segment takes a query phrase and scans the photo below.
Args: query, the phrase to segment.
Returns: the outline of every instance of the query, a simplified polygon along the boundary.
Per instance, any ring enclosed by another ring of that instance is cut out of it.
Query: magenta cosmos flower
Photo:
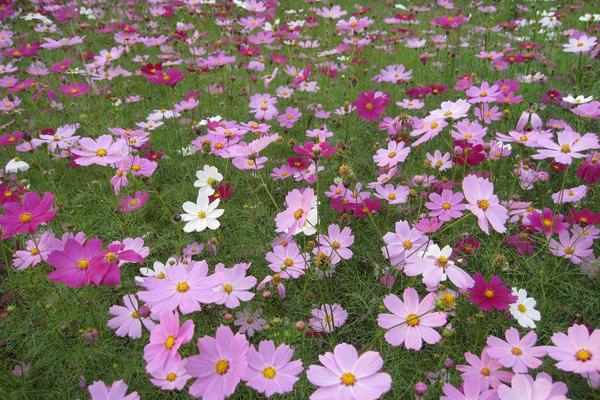
[[[205,336],[198,340],[198,349],[200,354],[187,359],[186,372],[197,380],[189,387],[189,392],[192,396],[200,397],[204,400],[222,400],[233,394],[242,377],[247,370],[247,353],[250,345],[243,334],[233,334],[232,330],[228,327],[222,325],[217,328],[215,337]]]
[[[409,349],[420,350],[424,341],[429,344],[436,344],[441,338],[440,334],[432,328],[443,326],[446,322],[446,314],[442,312],[435,312],[435,293],[430,293],[420,301],[417,291],[413,288],[409,288],[404,289],[403,297],[403,301],[394,294],[387,295],[383,301],[385,306],[391,313],[379,314],[378,319],[378,325],[384,329],[388,330],[385,335],[386,341],[393,346],[398,346],[402,344]]]
[[[154,312],[172,311],[178,308],[184,314],[202,310],[200,304],[212,303],[220,297],[219,293],[214,292],[213,288],[219,286],[223,280],[223,276],[218,273],[208,276],[208,264],[204,261],[199,262],[191,262],[189,266],[179,263],[167,269],[165,279],[160,279],[153,277],[145,277],[141,285],[148,290],[138,292],[139,299],[149,304]]]
[[[178,350],[182,344],[190,342],[194,333],[194,323],[190,320],[186,320],[180,327],[179,320],[180,322],[179,313],[175,312],[166,311],[161,314],[160,323],[151,330],[149,343],[144,348],[144,359],[147,363],[146,370],[150,372],[161,369],[169,359],[175,358],[179,357]]]
[[[294,351],[291,347],[283,343],[276,348],[273,340],[264,340],[259,343],[258,352],[252,345],[247,353],[248,367],[243,378],[249,386],[268,397],[270,397],[275,394],[281,394],[291,392],[303,369],[301,360],[296,360],[292,361]]]
[[[104,382],[100,381],[96,381],[87,388],[89,392],[92,400],[139,400],[140,398],[137,392],[133,392],[127,395],[126,396],[127,389],[127,385],[124,381],[120,380],[114,382],[111,386],[107,386]]]
[[[481,273],[474,273],[473,278],[475,285],[468,291],[472,294],[468,299],[471,303],[478,304],[482,311],[488,311],[493,309],[500,310],[509,310],[509,305],[516,302],[518,298],[512,295],[509,287],[503,284],[499,276],[495,275],[487,282]]]
[[[149,198],[149,193],[137,191],[133,196],[129,195],[125,196],[124,198],[119,201],[119,211],[122,213],[135,211],[139,209],[146,203]]]
[[[328,352],[318,357],[322,365],[311,365],[307,371],[307,378],[314,385],[320,387],[310,396],[310,400],[328,400],[335,399],[358,400],[377,400],[390,390],[392,381],[390,375],[379,371],[383,366],[383,360],[378,352],[369,351],[359,356],[354,346],[344,343],[336,345],[333,353]]]
[[[508,214],[506,208],[500,205],[497,196],[493,194],[494,185],[487,179],[472,175],[465,177],[462,183],[463,192],[468,203],[465,207],[469,210],[478,218],[478,223],[481,229],[487,234],[489,234],[489,224],[491,224],[492,228],[500,233],[504,233],[506,230],[505,224],[508,218]]]
[[[60,91],[64,94],[70,97],[78,97],[85,94],[89,93],[90,91],[89,87],[85,84],[81,83],[74,83],[66,85],[61,85],[60,87]]]
[[[527,373],[529,369],[534,369],[539,367],[543,363],[540,359],[546,355],[546,346],[535,346],[537,339],[537,335],[534,331],[530,331],[521,339],[517,330],[511,327],[505,333],[506,341],[491,335],[487,339],[487,352],[489,356],[495,358],[506,368],[511,368],[516,373]]]
[[[565,371],[577,373],[586,373],[600,370],[600,330],[596,329],[590,334],[588,328],[584,325],[575,324],[567,330],[567,334],[560,332],[554,334],[551,339],[554,345],[548,347],[548,355],[552,358],[557,361],[556,367]]]
[[[389,97],[386,93],[371,91],[360,93],[358,99],[353,104],[356,108],[356,112],[359,117],[365,121],[378,120],[385,111],[385,109],[389,103]]]
[[[7,202],[2,205],[5,214],[0,216],[0,225],[2,229],[2,239],[10,238],[20,233],[34,233],[39,225],[53,219],[58,209],[52,207],[55,199],[52,193],[47,192],[41,197],[37,192],[29,192],[24,195],[21,205],[16,202]]]
[[[93,238],[84,243],[74,239],[68,239],[65,244],[63,249],[53,251],[48,257],[48,264],[56,269],[48,274],[48,279],[55,282],[60,282],[70,287],[77,288],[87,285],[91,282],[91,278],[89,269],[91,260],[101,253],[102,245],[102,241],[97,238]]]

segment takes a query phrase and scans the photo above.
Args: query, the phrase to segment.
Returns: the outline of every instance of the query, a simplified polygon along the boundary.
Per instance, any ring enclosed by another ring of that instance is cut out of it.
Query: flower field
[[[581,400],[600,399],[600,45],[600,10],[594,1],[386,0],[341,1],[317,0],[0,0],[0,400],[262,399],[317,400]]]

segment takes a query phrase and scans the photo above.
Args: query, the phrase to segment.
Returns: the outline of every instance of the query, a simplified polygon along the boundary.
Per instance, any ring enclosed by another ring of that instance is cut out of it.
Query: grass
[[[253,81],[246,71],[234,65],[206,73],[186,73],[186,79],[172,89],[149,84],[141,76],[97,83],[106,93],[71,99],[59,95],[65,110],[53,112],[45,99],[32,100],[29,94],[19,93],[23,110],[9,129],[33,132],[76,122],[81,124],[78,134],[95,137],[107,132],[108,127],[131,127],[153,109],[169,108],[191,90],[200,90],[200,107],[185,114],[186,121],[170,120],[150,136],[153,149],[163,149],[166,156],[150,179],[135,179],[127,192],[148,191],[152,198],[138,213],[119,214],[116,197],[108,180],[113,172],[101,167],[71,168],[65,160],[54,160],[42,149],[19,156],[33,166],[19,177],[27,180],[33,192],[53,191],[60,209],[50,227],[57,233],[82,231],[106,242],[140,236],[151,250],[145,266],[179,253],[186,244],[215,237],[220,251],[215,255],[203,253],[209,265],[252,262],[251,273],[260,280],[269,272],[264,257],[274,237],[274,218],[276,211],[259,179],[228,164],[225,160],[201,152],[184,158],[176,153],[196,136],[189,123],[218,114],[229,120],[248,121],[248,94],[270,92],[289,81],[282,71],[267,90]],[[138,291],[133,279],[138,269],[133,264],[122,268],[122,284],[117,287],[70,289],[46,280],[51,267],[43,264],[21,272],[12,267],[11,256],[23,242],[22,238],[1,242],[0,291],[0,398],[10,400],[87,398],[87,391],[79,387],[80,376],[87,382],[123,380],[144,399],[189,399],[188,392],[170,393],[155,389],[144,370],[142,354],[148,335],[136,341],[116,337],[106,326],[109,305],[120,303],[122,295]],[[318,361],[318,356],[341,342],[353,343],[360,351],[379,350],[394,384],[385,399],[411,398],[414,383],[426,380],[426,372],[441,370],[447,357],[460,364],[466,351],[479,354],[488,335],[501,336],[508,327],[517,325],[499,312],[480,313],[463,298],[452,321],[455,330],[438,344],[416,352],[388,346],[376,321],[388,290],[378,283],[378,273],[387,262],[381,255],[382,239],[378,232],[390,232],[399,219],[415,220],[423,205],[417,197],[398,208],[390,207],[370,219],[343,221],[324,202],[320,208],[322,227],[332,223],[350,226],[356,237],[353,259],[342,263],[332,277],[320,280],[314,272],[288,285],[286,301],[257,297],[247,305],[253,309],[262,308],[272,327],[252,338],[252,344],[268,337],[292,345],[305,367]],[[390,54],[368,45],[359,56],[368,60],[365,64],[348,64],[348,69],[335,81],[317,73],[321,90],[316,94],[298,92],[292,99],[279,104],[299,106],[304,114],[292,130],[279,133],[284,139],[268,148],[268,171],[291,155],[290,143],[303,141],[304,130],[316,128],[321,122],[311,117],[306,105],[317,101],[330,111],[356,98],[362,90],[386,90],[395,102],[404,98],[405,85],[375,84],[369,80],[385,65],[402,63],[414,72],[412,84],[445,83],[450,87],[448,93],[426,100],[426,107],[418,115],[435,108],[443,100],[455,100],[461,95],[451,90],[457,76],[470,72],[485,80],[512,79],[524,73],[544,72],[549,78],[545,84],[521,84],[523,103],[511,106],[506,118],[490,126],[488,135],[513,129],[521,112],[536,103],[547,88],[557,88],[566,94],[573,91],[576,60],[561,50],[562,36],[550,41],[526,27],[512,34],[528,37],[542,46],[538,51],[549,63],[515,64],[500,72],[490,69],[488,62],[473,57],[485,42],[487,50],[499,50],[510,40],[505,33],[492,32],[491,27],[516,16],[516,1],[495,2],[499,12],[487,16],[469,8],[466,1],[455,2],[473,16],[471,22],[460,30],[460,37],[470,42],[453,61],[447,50],[425,49],[434,55],[425,66],[418,59],[423,50],[394,45]],[[499,274],[507,284],[526,289],[537,301],[542,317],[537,330],[540,344],[550,344],[551,333],[566,330],[573,318],[582,318],[592,326],[600,327],[600,282],[584,276],[576,266],[551,255],[545,248],[533,257],[522,257],[504,245],[502,234],[484,235],[478,228],[473,215],[432,237],[439,245],[453,245],[460,235],[469,232],[481,240],[481,250],[469,258],[468,273]],[[326,161],[324,172],[319,175],[321,197],[342,164],[350,165],[358,179],[365,183],[375,179],[376,169],[371,157],[386,139],[375,123],[364,123],[354,114],[325,121],[345,149]],[[233,187],[234,197],[226,202],[220,230],[186,235],[173,216],[181,212],[182,202],[195,199],[194,173],[205,164],[216,165]],[[512,156],[476,168],[491,171],[496,193],[502,200],[517,194],[541,207],[551,205],[550,195],[560,189],[563,178],[559,173],[530,192],[522,192],[512,171],[520,155],[516,147]],[[307,316],[314,304],[340,303],[350,313],[346,325],[324,337],[308,338],[293,325]],[[302,67],[319,52],[339,44],[333,23],[320,20],[321,26],[306,31],[321,42],[321,48],[304,50],[285,45],[278,51],[290,57],[290,64]],[[180,11],[174,19],[155,18],[161,32],[172,32],[176,20],[192,22],[209,34],[202,44],[214,51],[213,39],[224,37],[210,12],[204,19]],[[413,150],[401,169],[402,177],[408,179],[415,175],[432,172],[423,168],[426,153],[438,149],[449,150],[447,133]],[[89,29],[74,23],[59,26],[66,36],[86,34],[85,43],[74,50],[97,51],[114,46],[112,35],[95,33],[96,21]],[[598,399],[581,377],[561,372],[547,358],[542,369],[568,385],[571,399]],[[188,315],[196,324],[195,339],[213,332],[223,320],[221,307],[211,307],[205,311]],[[539,111],[543,119],[563,118],[580,132],[598,131],[598,122],[581,119],[554,105]],[[582,88],[577,94],[600,96],[597,61],[585,61]],[[381,20],[398,12],[384,2],[366,1],[362,4],[373,8],[367,15],[377,21],[370,29],[391,30]],[[159,49],[136,46],[117,63],[132,72],[141,66],[130,61],[135,55],[148,54],[154,63]],[[289,190],[299,186],[297,182],[265,180],[280,209]],[[46,36],[33,31],[32,24],[16,18],[7,22],[10,28],[32,40]],[[303,374],[294,391],[281,399],[306,399],[314,389]],[[581,2],[583,10],[567,13],[562,26],[584,29],[576,17],[592,10],[593,3]],[[439,9],[418,15],[417,34],[429,37],[430,18],[443,12]],[[69,49],[40,52],[46,66],[76,54]],[[397,294],[410,285],[425,293],[421,280],[401,276],[391,291]],[[526,18],[533,18],[537,10],[567,5],[561,1],[525,2],[531,9]],[[96,325],[94,314],[101,324],[101,340],[88,345],[81,334]],[[121,98],[138,94],[144,98],[141,102],[114,108],[110,96]],[[600,199],[597,188],[592,188],[581,205],[597,211]],[[239,400],[258,398],[255,392],[241,384],[232,399]],[[12,376],[11,369],[19,362],[30,363],[30,370],[22,376]],[[210,83],[222,83],[227,89],[224,94],[211,95],[205,90]],[[0,162],[5,163],[15,155],[13,148],[0,149]],[[195,340],[181,349],[183,357],[196,354]],[[579,184],[572,168],[568,173],[565,188]],[[120,3],[105,8],[108,18],[124,7]],[[284,7],[309,8],[308,4],[283,0]],[[427,398],[436,398],[441,392],[439,384],[433,384]],[[461,181],[464,171],[455,170],[447,177]],[[182,42],[175,42],[173,48],[188,57]],[[277,13],[279,18],[302,19],[301,15]],[[55,75],[39,79],[57,87]],[[242,58],[230,44],[222,49]],[[486,27],[485,34],[473,33],[474,26]],[[450,381],[459,382],[458,372],[450,371]],[[391,104],[387,114],[394,115],[400,110]],[[449,42],[454,43],[458,32],[449,33]],[[15,62],[20,67],[27,67],[28,59]],[[149,27],[141,22],[138,26],[144,33]],[[352,2],[339,2],[348,11]],[[308,237],[300,242],[308,247]]]

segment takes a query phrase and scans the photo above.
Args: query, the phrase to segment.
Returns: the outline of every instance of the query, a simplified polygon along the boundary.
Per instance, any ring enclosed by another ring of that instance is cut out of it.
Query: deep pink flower
[[[129,195],[122,198],[119,202],[119,211],[122,213],[135,211],[139,209],[146,203],[149,198],[149,193],[137,191],[133,196]]]
[[[471,295],[468,299],[471,303],[478,304],[482,311],[488,311],[493,309],[500,310],[509,310],[509,305],[517,301],[517,297],[511,294],[511,289],[502,282],[499,276],[495,275],[487,282],[481,273],[476,273],[472,276],[475,283],[474,287],[470,288],[469,291]]]
[[[60,87],[60,91],[64,94],[70,97],[78,97],[85,94],[89,93],[90,91],[89,87],[85,84],[81,83],[71,83],[73,84],[65,85],[61,85]]]
[[[548,208],[544,208],[542,212],[535,210],[527,215],[527,219],[530,225],[536,230],[543,233],[547,236],[550,236],[555,233],[560,233],[564,231],[568,228],[568,223],[563,222],[564,216],[561,214],[554,215],[552,209]]]
[[[39,225],[52,220],[57,212],[57,208],[52,207],[55,199],[53,194],[49,192],[44,193],[42,198],[37,192],[27,192],[23,198],[21,204],[14,202],[5,202],[2,206],[4,214],[0,216],[0,225],[2,229],[2,239],[10,238],[20,233],[28,233],[33,234]]]
[[[55,282],[60,282],[70,287],[78,288],[90,284],[91,278],[89,269],[91,260],[99,254],[102,248],[102,241],[97,238],[92,238],[83,243],[75,239],[68,239],[65,244],[63,249],[54,251],[48,255],[48,264],[56,269],[48,274],[48,279]]]
[[[356,108],[356,112],[359,117],[365,121],[378,120],[385,111],[385,109],[389,103],[389,97],[386,93],[371,91],[360,93],[358,99],[353,104]]]

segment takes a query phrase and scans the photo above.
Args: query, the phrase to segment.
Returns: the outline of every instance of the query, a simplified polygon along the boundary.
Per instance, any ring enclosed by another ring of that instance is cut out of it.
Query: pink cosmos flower
[[[246,272],[250,267],[250,263],[242,263],[236,264],[230,268],[226,268],[223,264],[220,263],[215,266],[215,274],[220,274],[221,278],[218,285],[212,289],[216,295],[213,301],[216,304],[222,304],[229,308],[235,308],[239,306],[241,301],[248,302],[254,297],[254,293],[248,291],[256,285],[257,279],[253,276],[246,276]]]
[[[61,85],[60,87],[60,91],[64,94],[70,97],[78,97],[85,94],[89,93],[90,91],[89,87],[85,84],[83,83],[71,83],[73,84],[65,85]]]
[[[473,85],[466,91],[466,95],[469,97],[468,102],[473,104],[474,103],[488,103],[495,102],[500,92],[498,85],[491,85],[485,80],[479,88]]]
[[[408,186],[402,185],[395,186],[389,182],[387,185],[377,184],[375,187],[375,197],[385,200],[390,204],[399,204],[406,203],[410,190]]]
[[[302,114],[298,108],[294,107],[287,107],[284,112],[280,114],[277,118],[277,120],[282,128],[291,129],[300,118]]]
[[[411,150],[411,147],[405,147],[404,142],[397,142],[392,140],[388,144],[387,149],[379,149],[373,157],[373,161],[380,167],[393,167],[402,162],[405,161]]]
[[[538,231],[543,233],[548,237],[555,233],[559,233],[566,231],[568,227],[567,223],[563,221],[564,215],[560,214],[554,215],[552,209],[546,207],[540,212],[536,210],[533,211],[526,216],[527,221],[531,227],[535,228]]]
[[[182,390],[190,378],[185,369],[187,360],[182,360],[178,353],[176,356],[168,358],[167,360],[161,368],[150,372],[152,378],[150,379],[153,384],[163,390]]]
[[[107,324],[109,328],[116,330],[115,334],[120,337],[125,337],[127,336],[133,339],[137,339],[141,337],[142,329],[142,323],[150,332],[155,327],[155,323],[147,316],[142,316],[139,310],[137,297],[133,294],[129,294],[122,297],[124,306],[114,305],[109,308],[109,313],[115,317],[110,319]]]
[[[583,199],[586,195],[587,191],[587,185],[581,185],[576,187],[568,189],[565,189],[555,193],[551,197],[555,204],[562,204],[570,202],[578,202]]]
[[[387,331],[385,335],[385,339],[391,346],[397,346],[404,344],[407,349],[420,350],[424,341],[429,344],[434,344],[441,340],[441,335],[432,328],[443,326],[446,322],[446,313],[435,311],[435,293],[429,293],[420,302],[418,292],[413,288],[408,287],[404,290],[403,297],[403,301],[394,294],[387,295],[383,301],[386,307],[391,313],[378,314],[378,325]]]
[[[487,234],[489,234],[489,222],[493,229],[500,233],[504,233],[506,230],[505,224],[508,218],[508,214],[506,208],[500,205],[497,196],[493,194],[494,186],[488,179],[474,176],[475,175],[469,175],[463,179],[462,186],[463,192],[468,203],[465,207],[469,210],[478,218],[479,227]]]
[[[92,400],[141,400],[137,392],[133,392],[127,395],[126,396],[127,389],[127,385],[123,380],[118,380],[113,383],[110,387],[101,381],[96,381],[87,388],[89,392]]]
[[[119,202],[119,210],[121,213],[132,212],[136,211],[142,207],[147,201],[150,197],[148,193],[144,192],[137,191],[133,196],[129,195],[125,196]]]
[[[53,231],[47,231],[33,239],[27,240],[24,250],[17,250],[13,256],[13,265],[18,269],[22,270],[38,264],[43,261],[47,261],[48,255],[55,250],[62,248],[63,246],[62,242],[54,236]]]
[[[457,389],[451,383],[445,383],[442,388],[444,395],[439,398],[439,400],[496,400],[495,390],[486,390],[482,388],[477,379],[469,378],[464,381],[461,390]]]
[[[114,164],[120,161],[123,157],[126,148],[124,140],[120,139],[113,142],[112,136],[108,135],[102,135],[95,140],[88,137],[80,138],[79,143],[80,148],[72,149],[72,153],[78,157],[75,161],[76,165],[86,166],[94,164],[104,166]]]
[[[250,112],[254,114],[254,115],[257,120],[270,120],[279,113],[276,107],[277,99],[269,94],[254,94],[250,99],[249,108],[250,106]]]
[[[509,310],[509,305],[517,301],[517,296],[512,295],[509,287],[503,284],[499,276],[495,275],[487,282],[482,274],[478,272],[473,275],[474,286],[469,289],[471,295],[468,299],[470,303],[479,304],[481,311],[488,311],[493,309],[500,310]]]
[[[277,214],[275,219],[276,225],[276,232],[287,232],[290,230],[295,234],[299,228],[303,227],[310,212],[314,201],[316,200],[313,188],[307,188],[303,190],[295,189],[289,192],[286,197],[286,210]]]
[[[78,288],[87,285],[91,282],[91,278],[89,269],[91,260],[99,254],[102,248],[102,241],[97,238],[91,238],[84,243],[74,239],[68,239],[65,244],[63,249],[54,251],[48,255],[48,264],[56,269],[48,274],[48,279],[55,282],[60,282],[70,287]]]
[[[465,290],[471,288],[475,283],[473,279],[451,259],[452,249],[449,245],[441,249],[437,244],[430,244],[425,251],[421,251],[407,260],[407,264],[404,268],[404,273],[409,276],[413,276],[422,275],[424,284],[430,289],[438,287],[440,283],[448,279],[460,289]]]
[[[360,93],[358,99],[353,104],[356,108],[356,112],[359,117],[365,121],[378,120],[385,111],[385,109],[389,103],[389,97],[386,93],[371,91]]]
[[[564,383],[560,382],[553,383],[551,376],[541,371],[534,380],[530,375],[522,374],[515,374],[512,378],[510,387],[506,385],[501,385],[498,389],[497,394],[500,400],[569,400],[566,396],[568,389]]]
[[[580,234],[576,234],[570,235],[568,231],[566,230],[559,233],[559,241],[552,239],[548,242],[548,246],[552,254],[558,257],[564,257],[578,266],[583,260],[593,256],[593,251],[594,239]]]
[[[386,245],[381,250],[385,258],[389,259],[393,267],[400,269],[404,266],[400,265],[408,258],[427,248],[428,238],[420,231],[415,228],[411,228],[407,221],[402,220],[395,223],[395,232],[389,232],[385,234],[383,238]]]
[[[14,202],[5,202],[2,206],[5,215],[0,215],[0,226],[2,230],[2,239],[10,238],[21,233],[28,233],[33,234],[39,225],[52,220],[57,212],[57,208],[52,207],[55,199],[53,194],[49,192],[44,193],[42,198],[37,192],[27,192],[23,198],[21,204]]]
[[[577,373],[586,373],[600,370],[600,330],[595,328],[591,334],[585,325],[575,324],[567,329],[567,334],[560,332],[553,334],[551,340],[554,345],[547,348],[549,356],[557,361],[556,367],[565,371]]]
[[[352,231],[350,227],[345,227],[341,231],[339,226],[335,224],[328,225],[328,235],[318,235],[318,247],[315,248],[316,251],[325,253],[329,258],[332,264],[336,264],[343,260],[348,260],[352,258],[353,253],[349,248],[354,242],[354,236],[352,235]]]
[[[506,341],[494,336],[489,336],[487,340],[487,352],[489,356],[495,358],[506,368],[511,368],[516,373],[527,373],[529,369],[534,369],[539,367],[543,362],[539,359],[546,355],[546,346],[535,346],[537,339],[537,335],[534,331],[530,331],[522,338],[520,338],[518,330],[511,327],[505,333]]]
[[[310,327],[315,331],[328,333],[332,332],[337,328],[342,326],[347,319],[348,315],[345,309],[339,304],[335,303],[336,304],[324,304],[319,307],[321,308],[316,308],[311,311],[312,316],[309,321]]]
[[[298,375],[303,371],[301,359],[292,361],[294,351],[291,347],[283,343],[276,348],[273,340],[264,340],[259,343],[258,351],[252,346],[250,346],[247,354],[248,368],[243,378],[249,386],[267,397],[270,397],[275,394],[281,394],[291,392],[295,383],[299,380]]]
[[[120,266],[125,262],[139,263],[143,262],[143,257],[135,251],[124,249],[124,244],[117,242],[112,242],[106,250],[101,252],[90,260],[89,269],[89,276],[90,282],[98,285],[102,284],[108,286],[115,286],[119,284],[121,279],[120,270]]]
[[[194,322],[191,320],[186,320],[180,327],[180,320],[178,312],[164,311],[160,317],[160,323],[153,328],[150,334],[149,342],[144,348],[144,359],[147,363],[146,370],[150,372],[162,369],[169,360],[175,358],[179,358],[178,350],[180,346],[191,341],[194,333]]]
[[[184,314],[202,310],[200,304],[209,304],[223,297],[212,290],[223,282],[223,276],[219,273],[208,276],[208,264],[204,261],[196,262],[192,261],[189,266],[179,263],[167,269],[165,279],[154,277],[145,277],[140,285],[148,290],[138,292],[139,299],[149,304],[154,312],[172,311],[178,308]]]
[[[465,199],[462,193],[455,193],[449,189],[444,189],[441,194],[432,193],[428,196],[430,201],[425,203],[425,205],[430,211],[429,216],[440,218],[440,221],[448,221],[454,218],[458,218],[462,216],[462,211],[467,207],[461,202]]]
[[[199,355],[187,358],[186,371],[190,376],[197,378],[195,382],[189,387],[189,393],[195,397],[200,397],[204,400],[222,400],[233,394],[237,386],[247,370],[247,355],[249,344],[244,335],[239,333],[234,335],[229,327],[221,325],[217,328],[215,337],[205,336],[198,340]]]
[[[156,84],[167,85],[173,87],[179,82],[185,78],[185,74],[181,71],[173,68],[169,68],[168,71],[158,70],[153,74],[145,76],[151,82]]]
[[[538,160],[549,158],[553,158],[556,162],[564,164],[571,164],[574,159],[585,157],[585,152],[600,148],[597,135],[593,133],[588,133],[583,136],[576,132],[571,130],[565,129],[557,133],[557,144],[550,138],[543,138],[538,141],[539,148],[536,154],[533,155],[532,158]]]
[[[296,279],[303,275],[308,267],[308,262],[310,259],[309,253],[302,253],[297,244],[292,242],[284,246],[280,245],[274,246],[272,251],[268,252],[265,257],[269,264],[270,269],[280,276],[281,279]]]
[[[461,376],[464,382],[465,380],[472,379],[479,381],[482,390],[485,390],[491,387],[495,389],[504,382],[509,382],[514,373],[502,370],[503,367],[498,360],[489,356],[486,348],[484,348],[481,354],[481,358],[467,351],[464,356],[469,365],[457,365],[456,369],[462,372]]]
[[[335,399],[358,400],[377,400],[390,390],[392,381],[390,375],[386,373],[379,372],[383,366],[383,360],[377,352],[369,351],[359,356],[354,346],[342,342],[335,347],[333,353],[328,352],[318,357],[322,365],[311,365],[307,371],[307,378],[314,385],[320,387],[310,396],[310,400],[326,400]]]

